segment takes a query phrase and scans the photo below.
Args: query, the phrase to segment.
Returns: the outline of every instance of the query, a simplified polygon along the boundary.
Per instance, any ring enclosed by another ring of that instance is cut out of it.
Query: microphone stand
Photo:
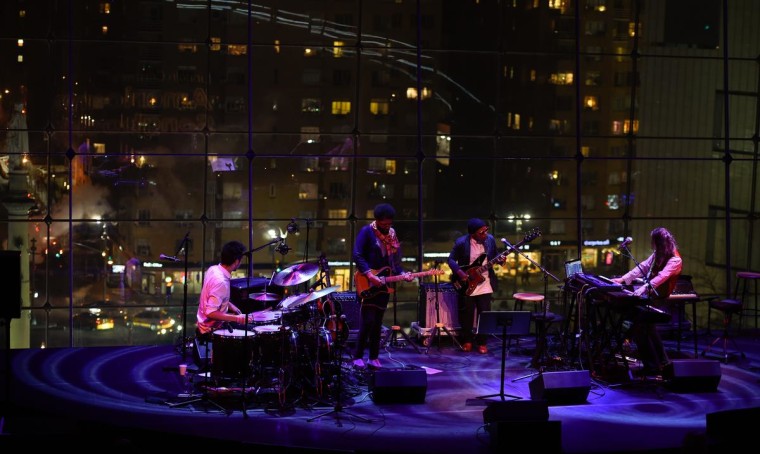
[[[253,371],[253,365],[244,369],[241,386],[242,390],[241,396],[243,409],[243,418],[248,419],[246,397],[246,389],[252,377]],[[277,237],[258,247],[253,248],[243,253],[243,256],[248,258],[247,274],[249,280],[251,276],[252,264],[252,253],[256,252],[276,243],[281,243],[284,241],[281,237]],[[244,330],[243,343],[244,347],[242,350],[243,355],[242,364],[246,364],[246,358],[252,358],[251,346],[248,341],[249,326],[247,313],[246,315],[244,325]],[[265,287],[265,294],[266,292],[266,285]]]
[[[189,239],[190,231],[188,231],[181,242],[177,251],[171,259],[173,261],[179,261],[175,258],[184,252],[184,271],[183,294],[182,317],[182,332],[179,340],[181,344],[183,362],[186,362],[187,352],[187,344],[189,339],[186,334],[187,332],[187,291],[188,269],[188,261],[187,246]]]

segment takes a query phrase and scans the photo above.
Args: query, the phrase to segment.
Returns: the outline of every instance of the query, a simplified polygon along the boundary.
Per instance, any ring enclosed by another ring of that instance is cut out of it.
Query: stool
[[[564,317],[549,311],[548,303],[547,305],[544,295],[533,293],[520,292],[513,295],[515,299],[515,310],[523,310],[525,302],[530,302],[534,303],[534,310],[531,314],[531,318],[536,328],[536,348],[531,362],[531,366],[538,369],[542,364],[546,353],[548,328],[552,323],[564,321]]]
[[[758,330],[758,317],[759,313],[758,304],[758,283],[760,280],[760,272],[745,271],[743,272],[737,272],[734,294],[734,298],[743,302],[746,303],[740,314],[739,328],[741,329],[743,325],[743,318],[745,314],[752,313],[755,319],[754,328]],[[754,285],[753,302],[753,306],[751,309],[747,307],[748,305],[748,301],[749,281],[752,281]],[[741,286],[741,293],[739,290]]]
[[[725,363],[728,363],[729,355],[727,348],[729,341],[732,342],[736,351],[742,358],[746,358],[745,354],[741,350],[738,346],[734,338],[730,336],[730,326],[733,314],[741,314],[743,307],[742,301],[734,299],[714,299],[709,301],[709,310],[714,309],[723,313],[723,330],[721,335],[714,339],[711,343],[701,354],[703,356],[710,352],[713,346],[719,342],[723,343],[723,358]],[[710,321],[708,319],[708,326]]]

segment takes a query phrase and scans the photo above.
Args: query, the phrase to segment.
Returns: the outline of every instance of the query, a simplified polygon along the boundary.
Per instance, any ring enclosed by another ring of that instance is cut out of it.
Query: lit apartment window
[[[343,46],[346,44],[342,41],[334,41],[333,46],[333,53],[335,58],[344,57],[344,53]]]
[[[110,14],[111,10],[111,6],[109,2],[101,2],[99,5],[99,9],[100,13],[105,14]]]
[[[321,103],[320,99],[316,98],[303,98],[301,102],[301,111],[305,113],[319,113],[321,110]]]
[[[623,132],[626,134],[630,132],[630,127],[631,123],[630,120],[625,120],[623,127]],[[634,119],[633,124],[633,133],[638,133],[639,121]]]
[[[595,111],[599,109],[597,97],[595,96],[585,96],[584,99],[583,103],[586,110],[590,110]]]
[[[108,33],[108,27],[107,25],[103,25],[101,28],[101,34],[103,35],[107,35]]]
[[[616,210],[620,209],[620,199],[618,195],[616,194],[608,194],[606,204],[609,210]]]
[[[221,49],[221,38],[215,37],[211,37],[210,41],[211,41],[210,51],[220,51]]]
[[[300,128],[300,139],[301,137],[300,143],[314,143],[319,142],[320,138],[320,132],[319,127],[304,126]]]
[[[194,44],[186,44],[180,43],[182,44],[178,44],[178,52],[196,53],[197,51],[197,46]]]
[[[336,226],[341,227],[346,225],[345,219],[347,219],[348,215],[347,209],[328,209],[328,218],[331,219],[328,223],[328,226]]]
[[[571,85],[573,82],[573,72],[568,72],[566,73],[553,73],[550,75],[549,82],[556,85]]]
[[[279,54],[281,50],[280,43],[280,41],[275,39],[274,46],[275,53]]]
[[[414,87],[408,87],[406,91],[406,98],[412,100],[417,99],[418,95],[417,89]],[[426,87],[422,87],[422,100],[429,99],[432,95],[432,90]]]
[[[388,115],[389,111],[389,103],[387,99],[374,98],[370,102],[370,112],[374,115]]]
[[[512,129],[517,130],[519,130],[521,127],[521,115],[516,113],[515,115],[514,113],[514,119],[512,127]]]
[[[331,113],[334,115],[348,115],[351,111],[351,102],[343,100],[332,101],[331,108]]]
[[[304,56],[307,57],[311,57],[315,55],[316,55],[316,51],[314,49],[310,48],[305,48],[304,51]]]
[[[529,75],[529,79],[531,82],[535,82],[537,77],[537,72],[535,69],[531,69]]]
[[[588,10],[592,10],[596,11],[603,12],[606,10],[606,4],[607,0],[586,0],[586,9]]]
[[[581,153],[583,157],[589,157],[590,155],[590,153],[591,147],[587,146],[581,146]]]
[[[239,56],[246,55],[247,51],[247,47],[248,46],[244,45],[231,44],[227,46],[227,54],[233,56]]]
[[[299,183],[298,196],[299,200],[316,200],[318,196],[318,188],[317,184],[313,183]]]

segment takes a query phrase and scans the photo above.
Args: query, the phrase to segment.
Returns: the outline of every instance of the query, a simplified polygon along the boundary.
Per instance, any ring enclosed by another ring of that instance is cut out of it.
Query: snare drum
[[[254,352],[255,338],[255,333],[251,331],[245,332],[244,330],[233,329],[231,333],[228,329],[220,329],[213,332],[212,337],[211,372],[212,376],[220,378],[242,378],[248,376]]]
[[[295,334],[289,327],[280,325],[262,325],[253,327],[256,333],[253,359],[255,367],[262,368],[275,368],[287,365],[290,361],[290,355],[296,352],[296,341]]]
[[[267,311],[263,312],[258,312],[253,314],[253,319],[252,324],[257,325],[275,325],[280,324],[281,316],[281,311]]]

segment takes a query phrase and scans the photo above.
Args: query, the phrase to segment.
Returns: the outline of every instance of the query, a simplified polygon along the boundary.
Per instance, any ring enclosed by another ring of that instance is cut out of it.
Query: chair
[[[760,280],[760,272],[745,271],[741,272],[737,272],[734,293],[734,298],[748,304],[750,281],[754,284],[753,299],[753,307],[750,308],[745,304],[740,314],[739,328],[743,328],[743,319],[745,315],[753,314],[754,318],[754,327],[756,331],[758,328],[758,315],[760,315],[760,311],[758,308],[758,283]]]
[[[730,334],[731,330],[731,323],[733,315],[737,314],[741,315],[743,308],[743,304],[741,300],[733,299],[716,299],[709,300],[709,311],[715,309],[723,314],[723,329],[721,335],[715,338],[705,350],[700,354],[705,357],[717,343],[721,342],[723,346],[723,359],[726,364],[729,360],[728,342],[731,342],[735,350],[732,354],[738,354],[743,358],[747,358],[734,339]],[[708,326],[710,321],[708,317]]]

